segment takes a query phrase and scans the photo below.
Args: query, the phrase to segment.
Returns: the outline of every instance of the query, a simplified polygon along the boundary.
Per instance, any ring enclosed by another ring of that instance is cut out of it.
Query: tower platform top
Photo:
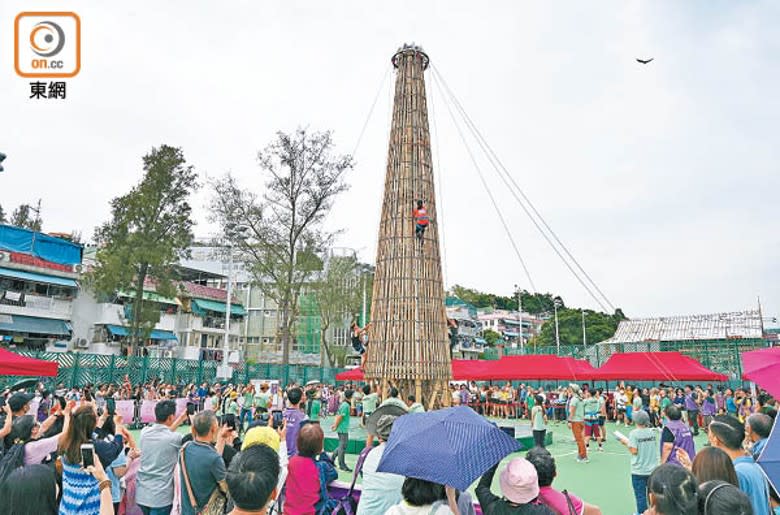
[[[430,61],[429,57],[423,50],[421,46],[412,43],[410,44],[405,44],[399,48],[392,58],[391,61],[393,65],[397,70],[401,57],[407,55],[418,55],[422,61],[423,69],[427,69]]]

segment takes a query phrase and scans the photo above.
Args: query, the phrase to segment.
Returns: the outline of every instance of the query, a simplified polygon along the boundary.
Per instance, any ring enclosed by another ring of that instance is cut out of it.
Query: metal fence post
[[[172,358],[171,371],[171,379],[170,383],[174,384],[178,384],[177,380],[176,379],[176,368],[177,358]]]
[[[78,352],[74,356],[74,360],[69,388],[72,388],[77,385],[78,376],[79,370],[79,362],[80,362]]]
[[[109,384],[114,382],[115,362],[115,355],[112,354],[111,357],[109,367],[108,380]]]
[[[142,384],[146,383],[147,379],[148,367],[148,360],[149,360],[148,356],[143,356],[142,360],[141,375],[141,382]]]

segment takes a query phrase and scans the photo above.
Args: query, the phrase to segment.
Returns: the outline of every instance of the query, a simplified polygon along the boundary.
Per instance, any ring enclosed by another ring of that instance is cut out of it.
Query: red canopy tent
[[[364,381],[364,374],[361,368],[355,368],[353,369],[344,371],[336,374],[335,379],[338,381]]]
[[[20,355],[10,351],[0,348],[0,375],[15,376],[56,376],[58,369],[58,363],[53,361],[40,360]]]
[[[727,381],[728,377],[710,370],[694,359],[677,352],[633,352],[613,354],[593,375],[594,380],[626,380],[705,381]]]
[[[498,361],[496,366],[492,371],[491,377],[486,379],[501,380],[567,380],[571,381],[590,380],[597,370],[586,361],[567,357],[561,357],[554,355],[525,355],[523,356],[507,356]]]

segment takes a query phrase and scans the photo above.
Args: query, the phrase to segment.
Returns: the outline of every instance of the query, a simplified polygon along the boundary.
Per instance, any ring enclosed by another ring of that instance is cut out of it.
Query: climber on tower
[[[366,360],[366,353],[368,345],[368,330],[370,323],[362,328],[354,321],[353,321],[350,327],[352,348],[361,355],[361,363],[360,367],[363,368]]]
[[[413,210],[413,216],[415,223],[415,233],[418,239],[422,242],[423,240],[424,233],[429,223],[429,217],[426,209],[424,205],[422,200],[418,200],[416,209]]]

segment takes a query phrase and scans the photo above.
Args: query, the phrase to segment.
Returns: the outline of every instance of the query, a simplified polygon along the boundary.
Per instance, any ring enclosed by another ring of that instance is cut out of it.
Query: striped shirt
[[[80,464],[73,465],[68,462],[65,456],[62,456],[62,475],[63,493],[59,509],[59,515],[99,515],[100,507],[100,493],[98,481],[90,474],[82,469]]]

